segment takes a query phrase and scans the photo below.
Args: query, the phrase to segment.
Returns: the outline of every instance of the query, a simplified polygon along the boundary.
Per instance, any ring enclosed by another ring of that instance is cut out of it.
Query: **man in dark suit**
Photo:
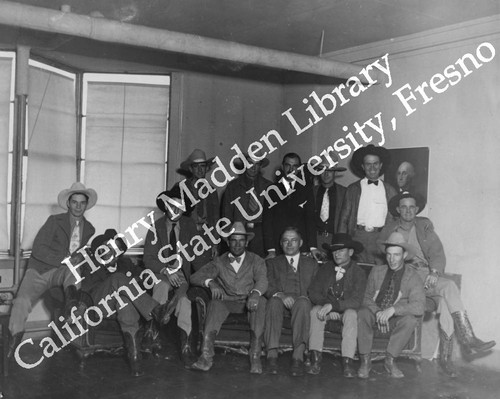
[[[281,237],[281,247],[284,254],[267,260],[267,272],[269,287],[266,296],[268,300],[266,311],[266,317],[264,339],[267,350],[267,361],[268,371],[273,374],[277,374],[277,362],[279,343],[284,315],[291,317],[291,322],[293,341],[292,366],[291,370],[293,376],[303,376],[303,355],[309,336],[311,302],[307,295],[308,288],[317,270],[317,262],[311,258],[300,254],[300,248],[303,242],[300,231],[294,227],[287,227]]]
[[[33,245],[31,256],[28,263],[28,267],[13,304],[9,325],[9,329],[12,336],[9,348],[8,357],[12,357],[23,336],[27,318],[37,300],[48,290],[53,287],[60,286],[64,287],[66,304],[65,316],[77,302],[79,283],[78,285],[75,276],[67,266],[62,264],[63,260],[70,257],[71,264],[76,264],[81,256],[77,251],[86,245],[95,232],[94,227],[84,218],[84,213],[95,205],[97,201],[97,194],[94,189],[86,188],[81,182],[76,182],[68,189],[62,190],[58,196],[58,205],[67,211],[66,213],[51,215],[36,235]]]

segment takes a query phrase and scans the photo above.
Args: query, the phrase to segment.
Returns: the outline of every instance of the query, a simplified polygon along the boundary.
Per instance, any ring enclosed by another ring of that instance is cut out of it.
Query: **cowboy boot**
[[[354,378],[356,374],[354,369],[353,366],[353,359],[347,357],[343,357],[342,360],[343,369],[343,373],[344,377],[349,378]]]
[[[78,305],[80,294],[79,290],[74,285],[70,285],[65,288],[64,292],[65,298],[65,305],[63,313],[65,320],[69,322],[71,319],[71,312],[74,307],[78,307]]]
[[[159,335],[160,333],[157,322],[154,320],[150,320],[146,323],[146,327],[142,342],[142,346],[141,351],[145,353],[148,353],[152,354],[160,352],[162,348],[162,344]]]
[[[360,354],[360,366],[358,370],[358,377],[364,379],[365,379],[369,378],[369,374],[371,370],[372,366],[371,361],[371,355],[369,354]]]
[[[477,338],[474,333],[466,312],[459,312],[461,311],[452,313],[452,316],[457,334],[457,338],[465,352],[468,355],[472,354],[473,351],[478,352],[484,352],[489,350],[497,344],[494,340],[485,342]]]
[[[191,344],[191,335],[188,335],[186,331],[182,329],[181,329],[180,333],[181,347],[181,357],[183,361],[185,369],[186,368],[190,368],[190,367],[196,360],[192,351]]]
[[[261,356],[262,346],[261,337],[257,337],[253,331],[251,331],[251,339],[249,355],[250,359],[250,374],[262,374],[262,369]]]
[[[138,377],[143,375],[144,373],[141,366],[141,355],[139,349],[141,342],[140,331],[137,331],[134,336],[129,332],[124,332],[124,336],[125,346],[127,350],[127,355],[129,363],[131,370],[131,375],[134,377]]]
[[[438,362],[443,372],[451,378],[456,378],[457,376],[456,370],[452,361],[453,343],[453,335],[448,338],[446,334],[440,328],[440,345],[439,358]]]
[[[9,346],[7,356],[8,360],[15,356],[15,352],[17,348],[20,344],[22,340],[24,333],[24,331],[19,332],[13,335],[12,336],[9,330]]]
[[[307,367],[307,373],[310,374],[316,375],[320,373],[321,367],[322,356],[322,352],[314,350],[310,350],[311,356],[311,363],[309,367]]]
[[[213,364],[214,351],[214,347],[215,339],[218,331],[211,331],[205,334],[204,334],[202,347],[202,351],[201,355],[195,363],[191,365],[190,369],[202,371],[209,371]]]
[[[386,353],[385,361],[384,362],[384,366],[385,370],[389,373],[392,378],[402,378],[405,376],[402,372],[398,367],[392,355],[388,353]]]

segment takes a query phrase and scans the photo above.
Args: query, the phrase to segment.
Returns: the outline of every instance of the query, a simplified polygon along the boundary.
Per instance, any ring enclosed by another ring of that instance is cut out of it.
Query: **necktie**
[[[289,263],[292,268],[294,271],[295,272],[297,271],[296,267],[294,265],[294,258],[290,257],[292,258],[289,258]]]
[[[172,223],[171,230],[169,236],[169,243],[171,247],[170,254],[171,255],[173,255],[177,253],[177,248],[176,241],[177,243],[175,231],[176,223]],[[171,263],[175,262],[175,260],[171,262]]]
[[[71,254],[77,250],[80,246],[80,234],[79,221],[77,220],[72,232],[70,239],[70,245],[69,250]]]
[[[375,184],[373,185],[378,186],[379,181],[377,180],[368,180],[368,184]]]
[[[339,266],[337,266],[335,267],[336,275],[336,281],[338,281],[343,278],[344,273],[345,275],[346,270]]]
[[[249,205],[249,209],[252,215],[259,209],[259,204],[256,198],[255,197],[255,192],[254,190],[254,194],[249,194],[250,196]],[[250,188],[255,188],[255,183],[253,180]]]
[[[323,222],[325,222],[328,220],[329,216],[329,198],[328,189],[326,189],[324,193],[321,208],[320,213],[320,217]]]
[[[384,310],[392,306],[393,305],[394,287],[394,279],[395,273],[392,273],[387,290],[386,291],[382,300],[380,307]]]

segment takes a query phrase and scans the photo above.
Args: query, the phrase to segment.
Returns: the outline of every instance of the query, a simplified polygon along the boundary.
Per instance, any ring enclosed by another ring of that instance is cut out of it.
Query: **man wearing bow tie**
[[[390,156],[388,150],[382,147],[376,147],[372,144],[355,151],[352,157],[351,166],[353,172],[362,178],[348,186],[340,215],[340,221],[339,232],[346,233],[363,244],[364,250],[356,258],[360,262],[383,264],[383,259],[379,253],[377,241],[380,232],[387,222],[394,220],[388,210],[388,201],[397,194],[396,190],[390,185],[380,178],[390,162]]]
[[[206,287],[210,289],[212,297],[207,310],[201,356],[191,367],[193,370],[209,371],[213,364],[215,338],[227,316],[231,313],[247,313],[249,321],[251,338],[250,343],[250,373],[262,374],[262,367],[260,357],[262,349],[262,336],[264,327],[266,300],[263,296],[267,290],[268,286],[265,261],[255,254],[246,250],[249,241],[254,237],[254,233],[247,232],[242,222],[235,222],[232,226],[230,235],[227,240],[229,251],[213,260],[191,276],[190,281],[192,285]]]
[[[366,274],[351,257],[356,253],[361,252],[363,248],[362,244],[352,240],[350,235],[340,233],[333,235],[331,244],[323,244],[323,249],[331,252],[333,261],[329,261],[320,267],[309,288],[309,296],[314,306],[311,311],[311,327],[309,345],[312,357],[312,363],[307,373],[319,375],[321,363],[325,326],[328,320],[338,320],[342,322],[342,342],[341,347],[344,376],[350,378],[354,377],[353,360],[356,349],[357,329],[357,310],[362,304],[366,283]]]
[[[279,344],[284,314],[291,318],[291,322],[293,341],[292,365],[291,370],[293,376],[303,376],[303,355],[309,336],[311,302],[307,296],[307,291],[311,281],[317,270],[317,263],[314,259],[300,254],[300,248],[303,242],[299,230],[294,227],[287,227],[281,237],[281,247],[284,254],[267,260],[267,272],[269,287],[266,296],[268,300],[266,311],[266,317],[264,339],[267,350],[267,359],[268,373],[277,374],[277,361]]]

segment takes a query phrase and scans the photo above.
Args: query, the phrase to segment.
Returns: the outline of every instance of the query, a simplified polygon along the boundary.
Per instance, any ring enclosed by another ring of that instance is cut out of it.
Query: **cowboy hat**
[[[71,196],[71,195],[76,194],[81,194],[85,195],[88,199],[86,210],[90,209],[96,204],[98,196],[95,190],[90,188],[87,189],[83,183],[79,182],[75,182],[69,189],[65,189],[60,192],[57,199],[60,207],[66,210],[68,209],[67,202]]]
[[[187,159],[183,161],[180,165],[181,170],[189,171],[191,169],[189,169],[192,164],[202,163],[206,163],[208,165],[206,166],[211,166],[213,162],[215,157],[209,158],[207,158],[205,152],[199,149],[195,149],[188,157]]]
[[[252,240],[255,236],[256,235],[252,232],[247,232],[243,223],[239,221],[237,221],[232,224],[231,228],[232,232],[226,239],[227,242],[231,236],[234,235],[243,235],[247,236],[248,241]]]
[[[166,196],[173,200],[174,198],[182,200],[182,195],[181,190],[179,184],[175,184],[170,190],[166,190],[158,194],[156,198],[156,205],[163,213],[167,213],[167,207],[162,197]],[[189,215],[193,209],[191,201],[187,201],[185,198],[184,202],[186,209],[184,214]]]
[[[417,215],[425,209],[426,202],[425,198],[421,195],[417,193],[411,193],[406,191],[395,196],[389,201],[388,208],[389,212],[394,216],[398,217],[400,213],[396,210],[399,206],[401,199],[410,198],[414,199],[419,210],[417,213]]]
[[[410,258],[414,256],[415,252],[416,252],[414,247],[406,241],[402,234],[396,231],[389,236],[385,242],[382,242],[383,245],[387,247],[390,246],[398,246],[408,253],[408,258]]]
[[[260,162],[262,168],[264,168],[269,165],[269,161],[270,162],[268,158],[258,159],[254,156],[249,155],[248,153],[243,154],[249,163],[254,164]],[[243,166],[243,161],[239,158],[238,158],[234,160],[234,165],[239,169]]]
[[[378,147],[371,144],[365,147],[362,147],[355,151],[352,157],[351,162],[351,168],[353,172],[359,177],[365,177],[365,173],[362,167],[364,160],[365,156],[370,155],[374,155],[379,157],[382,164],[383,164],[380,173],[382,176],[390,163],[390,156],[389,152],[386,148],[382,147]]]
[[[334,153],[330,153],[329,155],[336,165],[336,166],[331,167],[329,162],[326,160],[322,160],[322,162],[321,163],[317,165],[315,169],[318,171],[321,171],[321,173],[328,171],[340,172],[345,171],[348,169],[337,165],[339,161],[338,158]]]
[[[332,240],[331,244],[325,243],[322,246],[324,250],[335,252],[333,251],[339,250],[345,248],[353,249],[355,253],[359,253],[363,251],[363,247],[362,243],[353,240],[349,234],[341,233],[337,233],[332,236]]]

